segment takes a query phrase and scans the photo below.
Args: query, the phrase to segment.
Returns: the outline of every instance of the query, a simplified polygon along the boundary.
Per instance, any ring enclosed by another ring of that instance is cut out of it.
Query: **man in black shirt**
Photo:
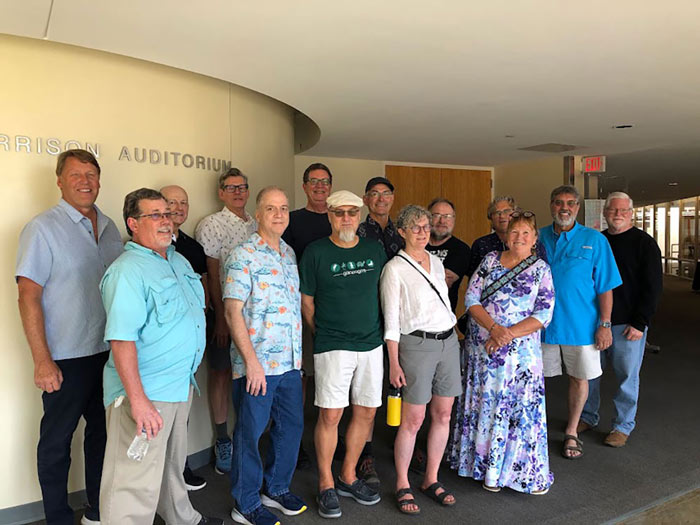
[[[640,229],[632,226],[633,216],[633,201],[626,193],[614,192],[608,196],[604,209],[604,216],[608,224],[608,229],[602,232],[608,239],[623,281],[622,285],[613,290],[612,329],[613,342],[611,347],[601,352],[601,364],[604,371],[607,363],[611,364],[616,377],[616,389],[613,399],[615,414],[612,424],[612,430],[603,442],[612,447],[623,447],[635,426],[639,384],[639,375],[645,347],[648,326],[657,306],[663,286],[660,249],[654,239]],[[599,422],[600,378],[589,381],[589,395],[576,431],[581,432],[596,426]]]
[[[391,220],[389,215],[394,199],[394,186],[389,180],[383,177],[374,177],[367,182],[363,199],[364,204],[368,207],[369,213],[365,220],[359,226],[356,234],[360,237],[374,239],[380,242],[384,248],[388,261],[404,246],[404,241]]]
[[[187,259],[194,271],[200,275],[205,294],[205,302],[208,302],[207,271],[206,256],[202,246],[193,238],[179,229],[188,218],[189,206],[188,195],[182,187],[175,185],[164,186],[160,191],[165,198],[172,214],[173,230],[173,238],[172,243],[176,250]],[[192,472],[186,460],[184,472],[185,483],[188,491],[198,490],[206,486],[206,480]]]
[[[289,225],[283,234],[282,238],[294,251],[299,265],[305,248],[310,243],[316,240],[330,236],[331,228],[328,216],[327,199],[331,192],[332,184],[332,175],[328,167],[320,163],[314,163],[307,167],[303,175],[303,189],[307,197],[307,203],[305,207],[291,212]]]
[[[443,198],[436,198],[427,207],[432,216],[430,240],[425,249],[435,255],[441,260],[445,269],[446,281],[449,291],[449,295],[452,311],[456,310],[459,288],[463,278],[467,273],[470,257],[470,246],[451,234],[454,228],[456,215],[454,206],[451,201]]]
[[[282,238],[294,251],[299,266],[306,246],[316,240],[330,236],[331,230],[328,214],[327,199],[331,192],[332,184],[332,175],[330,169],[322,163],[313,163],[305,169],[303,176],[303,189],[307,197],[307,203],[305,207],[291,212],[289,218],[289,224]],[[307,326],[303,324],[302,331],[302,369],[303,373],[302,390],[304,401],[306,401],[306,389],[308,378],[313,376],[314,372],[313,363],[313,342],[311,332]],[[301,444],[296,468],[301,469],[311,467],[310,457]]]

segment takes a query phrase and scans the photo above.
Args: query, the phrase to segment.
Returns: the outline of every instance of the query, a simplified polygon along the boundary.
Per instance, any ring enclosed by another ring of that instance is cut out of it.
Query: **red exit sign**
[[[606,158],[605,156],[592,156],[588,157],[582,157],[582,171],[586,173],[600,173],[605,172]]]

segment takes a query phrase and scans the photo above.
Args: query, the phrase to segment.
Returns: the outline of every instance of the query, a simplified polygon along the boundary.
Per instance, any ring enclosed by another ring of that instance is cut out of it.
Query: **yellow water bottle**
[[[401,422],[401,412],[402,396],[401,389],[391,386],[390,385],[387,400],[387,425],[395,427],[399,426]]]

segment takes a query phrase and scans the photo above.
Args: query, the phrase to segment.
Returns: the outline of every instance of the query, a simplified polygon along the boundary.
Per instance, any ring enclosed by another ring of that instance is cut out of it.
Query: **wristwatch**
[[[600,327],[607,328],[611,328],[611,326],[612,326],[610,321],[601,321],[599,325]]]

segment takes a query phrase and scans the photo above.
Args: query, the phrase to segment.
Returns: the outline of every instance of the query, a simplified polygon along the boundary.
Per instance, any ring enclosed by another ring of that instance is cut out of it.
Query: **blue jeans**
[[[613,342],[611,347],[601,352],[601,366],[604,371],[608,362],[612,366],[616,379],[616,391],[613,398],[615,410],[615,416],[612,422],[612,429],[629,435],[635,427],[639,386],[639,375],[643,358],[647,333],[647,328],[639,341],[629,341],[622,333],[628,325],[613,325],[612,330]],[[599,419],[600,393],[600,377],[589,381],[589,394],[580,419],[594,426],[598,425]]]
[[[274,497],[287,492],[296,466],[299,447],[303,431],[303,408],[301,386],[301,375],[299,370],[292,370],[278,376],[266,376],[267,388],[266,395],[252,396],[246,392],[246,376],[233,381],[232,393],[233,403],[237,416],[236,424],[233,435],[233,450],[232,467],[230,473],[232,495],[240,512],[248,514],[261,505],[260,492],[264,480],[266,493]],[[259,440],[271,419],[270,437],[263,477],[263,467],[258,446]]]

